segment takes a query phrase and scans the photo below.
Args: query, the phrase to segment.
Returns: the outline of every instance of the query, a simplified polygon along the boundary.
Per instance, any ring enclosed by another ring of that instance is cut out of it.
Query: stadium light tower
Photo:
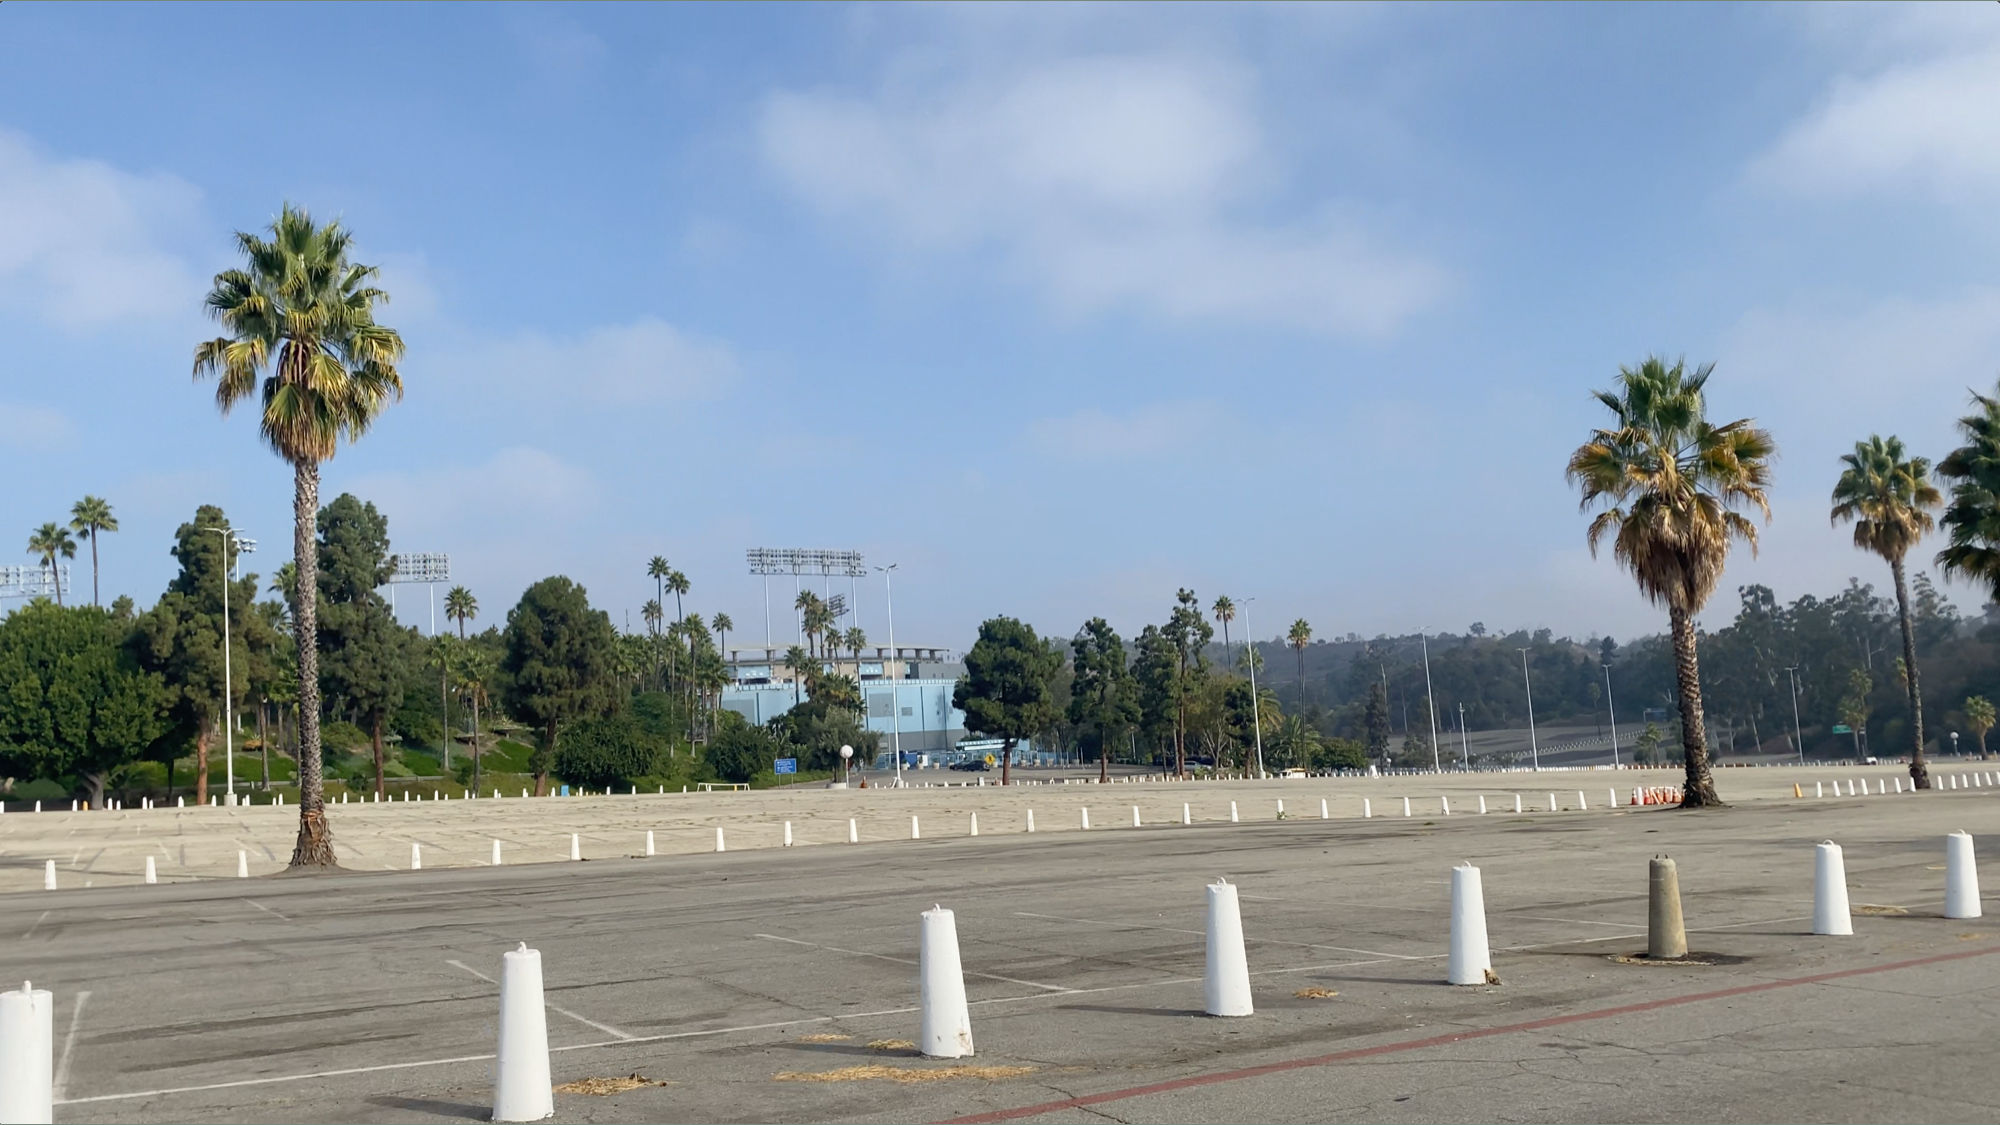
[[[900,702],[896,684],[900,677],[900,660],[895,646],[893,618],[892,572],[900,564],[892,563],[885,567],[879,566],[873,568],[885,575],[885,603],[887,610],[890,654],[892,665],[891,681],[892,755],[894,759],[896,782],[898,788],[903,787],[902,762],[900,751]]]

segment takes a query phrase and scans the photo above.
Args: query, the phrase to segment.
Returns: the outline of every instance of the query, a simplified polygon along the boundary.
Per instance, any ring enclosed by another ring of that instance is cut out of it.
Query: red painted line
[[[1973,950],[1952,952],[1888,964],[1861,967],[1683,995],[1625,1005],[1336,1052],[1328,1054],[1194,1076],[1067,1099],[949,1119],[942,1125],[979,1125],[1010,1121],[1132,1098],[1254,1078],[1272,1074],[1510,1034],[1800,986],[1944,963],[2000,953],[2000,945]]]

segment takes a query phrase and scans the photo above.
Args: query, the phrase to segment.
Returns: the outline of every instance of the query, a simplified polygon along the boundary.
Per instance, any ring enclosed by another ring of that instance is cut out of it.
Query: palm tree
[[[1303,666],[1303,651],[1312,638],[1312,630],[1308,622],[1301,618],[1296,620],[1289,629],[1287,636],[1288,641],[1295,650],[1297,658],[1299,695],[1300,699],[1299,711],[1302,715],[1305,710],[1305,696]]]
[[[1982,696],[1971,696],[1966,699],[1963,708],[1968,724],[1973,730],[1980,747],[1980,756],[1983,761],[1988,756],[1985,740],[1987,732],[1992,729],[1996,721],[1996,712],[1994,704]]]
[[[1929,459],[1907,456],[1899,438],[1874,435],[1840,459],[1845,467],[1833,491],[1832,523],[1854,522],[1854,545],[1883,557],[1890,565],[1895,585],[1903,645],[1899,667],[1911,709],[1913,745],[1910,769],[1914,784],[1920,789],[1931,787],[1924,758],[1924,733],[1920,683],[1905,569],[1905,556],[1918,540],[1935,528],[1932,511],[1941,505],[1943,497],[1931,480]]]
[[[676,594],[676,615],[677,621],[684,618],[682,599],[691,589],[687,575],[675,569],[665,580],[665,590]]]
[[[471,720],[472,792],[477,795],[481,782],[481,755],[479,745],[479,711],[489,700],[487,685],[494,671],[494,657],[488,650],[473,645],[461,654],[458,690],[471,708]]]
[[[87,495],[73,506],[70,529],[90,541],[92,553],[93,605],[101,605],[99,589],[99,562],[98,541],[102,533],[119,531],[119,527],[110,504],[101,498]]]
[[[814,615],[809,611],[821,601],[818,596],[810,591],[801,590],[795,597],[794,609],[799,614],[800,632],[810,641],[813,634]]]
[[[57,606],[62,605],[62,585],[56,569],[58,558],[75,558],[78,547],[67,527],[51,522],[43,525],[32,534],[27,544],[27,553],[40,557],[42,568],[49,572],[54,586]]]
[[[1236,608],[1231,598],[1225,594],[1217,597],[1212,608],[1212,613],[1215,619],[1221,624],[1224,634],[1225,656],[1230,645],[1229,632],[1229,626],[1236,616]]]
[[[1644,596],[1668,609],[1676,660],[1686,777],[1683,807],[1718,805],[1707,754],[1693,617],[1711,596],[1725,566],[1732,538],[1742,538],[1755,552],[1758,529],[1737,508],[1753,508],[1770,518],[1765,492],[1776,447],[1769,433],[1746,418],[1715,426],[1706,419],[1704,389],[1714,367],[1709,363],[1690,374],[1681,360],[1669,366],[1659,357],[1648,357],[1638,368],[1620,368],[1618,392],[1598,391],[1595,396],[1613,415],[1613,425],[1596,430],[1568,461],[1566,479],[1580,486],[1584,510],[1603,499],[1608,505],[1590,524],[1586,539],[1594,555],[1605,534],[1613,534],[1614,558],[1632,573]]]
[[[868,644],[866,635],[859,625],[855,625],[848,628],[842,635],[841,644],[851,652],[856,663],[856,676],[859,676],[860,651]]]
[[[479,607],[475,596],[465,586],[454,586],[447,594],[445,601],[447,618],[457,622],[461,641],[465,639],[465,622],[477,617]]]
[[[663,605],[665,592],[664,581],[673,571],[667,559],[663,556],[655,555],[649,562],[647,568],[647,575],[656,578],[656,600]]]
[[[719,612],[711,619],[711,627],[718,636],[717,654],[727,661],[726,635],[733,628],[733,620],[725,613]]]
[[[794,645],[787,650],[784,660],[784,665],[794,676],[795,706],[799,705],[802,699],[800,690],[802,682],[810,670],[814,670],[816,666],[811,654],[802,646]]]
[[[224,413],[253,396],[258,399],[261,435],[274,452],[294,467],[294,548],[298,579],[294,626],[299,664],[300,763],[300,826],[291,866],[328,867],[337,865],[324,810],[317,641],[317,547],[315,539],[320,463],[333,457],[342,438],[357,440],[404,387],[397,367],[405,350],[398,332],[374,321],[374,306],[388,295],[372,284],[377,269],[349,262],[350,234],[337,222],[317,226],[305,211],[287,204],[269,227],[270,239],[240,231],[235,239],[246,266],[217,273],[205,304],[228,334],[197,345],[193,359],[194,377],[216,376],[216,402]]]

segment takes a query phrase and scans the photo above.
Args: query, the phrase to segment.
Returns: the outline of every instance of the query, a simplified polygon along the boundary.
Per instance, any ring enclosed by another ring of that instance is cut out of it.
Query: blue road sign
[[[796,758],[781,758],[774,761],[774,774],[796,774],[798,771]]]

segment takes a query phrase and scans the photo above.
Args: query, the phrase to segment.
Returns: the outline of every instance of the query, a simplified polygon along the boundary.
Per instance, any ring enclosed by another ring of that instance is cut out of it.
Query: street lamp
[[[855,752],[852,746],[844,744],[839,748],[839,753],[842,760],[843,769],[842,786],[847,785],[849,778],[849,762]]]
[[[1611,682],[1609,674],[1610,666],[1609,662],[1602,662],[1605,680],[1607,707],[1610,717],[1612,746],[1614,761],[1614,769],[1619,768],[1619,749],[1617,739],[1615,711],[1615,704],[1612,699]]]
[[[1795,720],[1795,738],[1800,765],[1805,763],[1802,733],[1799,716],[1798,701],[1798,689],[1796,679],[1797,666],[1792,666],[1785,669],[1790,680],[1792,698],[1791,702]]]
[[[885,605],[888,619],[890,656],[892,664],[891,683],[892,751],[894,762],[896,787],[903,787],[902,766],[900,751],[900,704],[896,685],[900,671],[900,661],[895,644],[893,618],[892,572],[900,564],[892,563],[885,567],[879,566],[873,568],[885,575]]]
[[[1244,630],[1246,637],[1246,653],[1250,671],[1252,695],[1253,728],[1255,739],[1256,772],[1259,780],[1263,779],[1265,775],[1261,743],[1261,705],[1257,694],[1256,675],[1257,655],[1254,648],[1254,637],[1249,620],[1249,604],[1256,600],[1254,596],[1245,599],[1243,604]]]
[[[1524,688],[1526,692],[1531,743],[1531,756],[1532,768],[1538,772],[1539,768],[1538,746],[1536,738],[1532,702],[1532,692],[1528,661],[1528,647],[1523,647],[1518,649],[1522,656],[1524,679]]]
[[[1461,732],[1462,766],[1469,773],[1469,753],[1464,716],[1464,705],[1461,701],[1458,705],[1458,715]]]
[[[224,691],[225,695],[224,719],[226,782],[225,804],[233,806],[237,803],[233,779],[233,675],[231,662],[229,588],[234,578],[234,565],[236,556],[241,553],[254,553],[256,541],[239,535],[229,527],[205,527],[201,529],[223,535],[224,563],[222,584],[223,632],[225,659]]]
[[[1433,760],[1434,772],[1441,773],[1441,764],[1439,758],[1435,705],[1428,660],[1426,629],[1420,627],[1420,639],[1422,646],[1426,680],[1426,692],[1430,721],[1431,744],[1433,752]]]
[[[1958,747],[1959,733],[1953,730],[1950,734],[1953,755],[1956,757],[1958,753]]]

